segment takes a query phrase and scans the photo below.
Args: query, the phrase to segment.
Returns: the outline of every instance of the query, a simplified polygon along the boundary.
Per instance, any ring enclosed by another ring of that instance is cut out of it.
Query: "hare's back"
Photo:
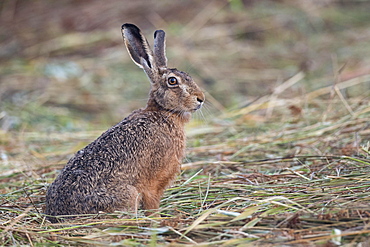
[[[166,115],[159,112],[147,112],[139,110],[134,112],[126,118],[105,132],[94,141],[78,152],[71,159],[65,169],[77,172],[80,170],[87,171],[92,174],[101,175],[108,174],[121,171],[128,175],[134,175],[139,172],[146,164],[151,163],[153,159],[158,160],[164,155],[172,154],[181,159],[185,148],[185,134],[182,126],[178,126],[175,121]],[[131,173],[125,173],[128,169]]]

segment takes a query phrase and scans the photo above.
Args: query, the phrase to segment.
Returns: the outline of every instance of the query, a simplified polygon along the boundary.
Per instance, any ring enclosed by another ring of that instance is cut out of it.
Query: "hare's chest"
[[[180,130],[175,130],[177,131],[174,131],[167,136],[168,141],[170,144],[168,148],[167,152],[171,152],[174,156],[174,158],[178,160],[181,164],[181,162],[185,155],[186,143],[186,137],[184,131]]]

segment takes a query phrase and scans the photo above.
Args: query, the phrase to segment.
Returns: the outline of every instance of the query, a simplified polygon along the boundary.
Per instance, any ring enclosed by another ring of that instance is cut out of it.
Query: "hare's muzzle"
[[[195,111],[201,108],[203,104],[205,99],[204,100],[204,95],[199,95],[201,96],[197,96],[197,105],[195,109],[194,108]]]

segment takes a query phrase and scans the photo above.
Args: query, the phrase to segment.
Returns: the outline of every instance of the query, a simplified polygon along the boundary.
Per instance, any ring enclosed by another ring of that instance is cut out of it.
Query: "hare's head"
[[[167,59],[165,53],[165,32],[162,30],[155,31],[154,36],[154,50],[151,49],[146,39],[143,35],[138,27],[132,24],[124,24],[122,27],[122,32],[125,44],[130,55],[135,64],[136,64],[145,71],[151,82],[151,88],[150,97],[148,103],[148,107],[156,107],[162,109],[184,116],[190,115],[189,113],[196,111],[201,107],[205,99],[204,94],[190,76],[186,73],[173,68],[167,68]]]

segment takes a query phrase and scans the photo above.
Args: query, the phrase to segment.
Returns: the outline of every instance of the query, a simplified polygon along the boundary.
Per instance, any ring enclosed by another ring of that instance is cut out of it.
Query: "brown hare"
[[[184,124],[189,121],[192,112],[197,110],[203,105],[205,98],[204,94],[188,74],[173,68],[167,68],[167,59],[165,53],[165,31],[157,30],[154,34],[154,46],[153,51],[138,27],[132,24],[123,24],[122,29],[123,38],[127,49],[134,63],[144,70],[152,84],[146,107],[133,112],[119,123],[112,127],[91,143],[75,154],[50,186],[46,195],[46,207],[45,214],[49,216],[69,215],[90,214],[95,214],[100,211],[111,212],[116,210],[135,212],[138,208],[149,209],[157,209],[165,189],[180,171],[180,165],[185,154],[186,140],[184,130]],[[47,217],[50,221],[55,222],[59,220],[55,217]]]

